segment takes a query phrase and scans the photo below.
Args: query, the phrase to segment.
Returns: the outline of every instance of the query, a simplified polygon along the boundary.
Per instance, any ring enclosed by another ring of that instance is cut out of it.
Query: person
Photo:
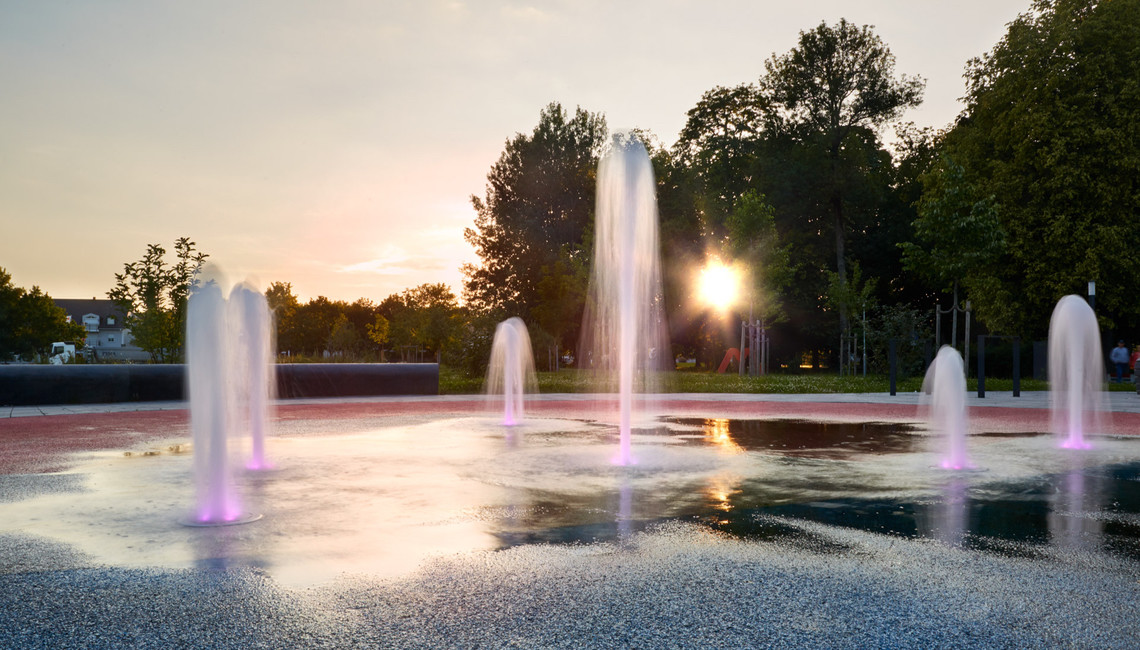
[[[1116,383],[1123,383],[1123,373],[1129,362],[1130,356],[1123,340],[1119,340],[1117,346],[1112,351],[1110,355],[1110,361],[1116,365]]]

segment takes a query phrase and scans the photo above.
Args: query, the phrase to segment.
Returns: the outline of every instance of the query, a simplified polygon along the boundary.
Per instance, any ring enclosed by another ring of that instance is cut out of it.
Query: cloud
[[[378,255],[371,259],[351,264],[343,265],[334,267],[335,272],[343,274],[359,274],[370,275],[399,276],[419,273],[427,271],[436,271],[449,267],[450,260],[434,256],[424,255],[410,256],[399,246],[387,245]]]

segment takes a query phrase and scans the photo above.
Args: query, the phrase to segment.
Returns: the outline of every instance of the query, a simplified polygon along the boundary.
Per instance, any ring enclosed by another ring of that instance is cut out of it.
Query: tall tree
[[[868,159],[863,152],[874,139],[866,135],[899,115],[907,108],[920,104],[924,83],[919,77],[894,76],[895,60],[889,49],[868,26],[858,27],[842,19],[834,27],[823,23],[812,30],[800,33],[798,45],[788,53],[768,59],[759,87],[763,99],[770,107],[771,131],[785,133],[807,149],[818,151],[824,174],[821,185],[825,188],[824,201],[834,239],[835,267],[841,284],[846,282],[846,239],[853,222],[849,206],[865,175],[860,166]],[[841,328],[847,329],[847,313],[840,311]]]
[[[673,149],[678,160],[692,171],[698,190],[697,198],[702,228],[711,238],[723,235],[723,222],[741,196],[755,185],[757,171],[757,150],[762,136],[766,107],[757,87],[752,84],[743,84],[732,88],[716,87],[704,93],[696,106],[688,111],[686,122]]]
[[[1026,336],[1043,336],[1054,304],[1064,294],[1083,292],[1086,281],[1097,280],[1097,311],[1103,325],[1110,328],[1135,323],[1140,316],[1140,266],[1134,262],[1140,241],[1137,217],[1140,212],[1140,9],[1140,0],[1037,0],[1029,10],[1010,23],[1006,33],[990,52],[968,63],[966,109],[946,138],[945,151],[964,170],[963,183],[976,187],[979,196],[992,197],[1007,244],[1002,264],[985,277],[986,289],[971,295],[978,317],[993,330]]]
[[[529,319],[531,310],[539,301],[538,284],[544,276],[543,268],[554,269],[559,258],[589,255],[582,242],[592,221],[597,161],[607,136],[605,120],[601,115],[577,109],[572,117],[556,102],[541,111],[539,123],[530,135],[518,134],[506,143],[505,150],[488,175],[485,198],[471,197],[476,213],[475,228],[465,230],[465,239],[475,247],[481,263],[464,265],[464,299],[469,307],[479,312],[494,311]]]
[[[51,343],[58,341],[83,341],[85,334],[82,324],[68,321],[64,310],[56,306],[51,297],[35,286],[29,291],[13,285],[11,275],[4,269],[0,267],[0,361],[7,361],[15,358],[26,361],[30,361],[47,352]]]
[[[195,276],[208,256],[196,250],[196,243],[183,236],[175,242],[175,261],[171,264],[166,261],[166,249],[158,244],[149,244],[143,257],[138,261],[124,264],[124,272],[115,274],[115,287],[106,294],[125,315],[125,323],[136,343],[150,354],[152,360],[161,363],[179,362],[182,358],[185,333],[186,306]]]

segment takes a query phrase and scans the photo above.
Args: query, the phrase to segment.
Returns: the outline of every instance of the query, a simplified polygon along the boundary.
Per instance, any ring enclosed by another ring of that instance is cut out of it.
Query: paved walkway
[[[749,393],[676,393],[651,396],[654,400],[672,402],[703,402],[756,403],[761,402],[823,404],[863,404],[889,406],[919,406],[920,394],[915,392],[898,394],[878,393],[759,394]],[[185,410],[188,406],[186,401],[159,401],[104,404],[24,406],[0,406],[0,419],[38,416]],[[445,407],[482,402],[482,395],[444,395],[440,396],[397,396],[279,400],[277,406],[348,404],[436,404]],[[1023,391],[1015,398],[1010,391],[987,391],[985,398],[978,397],[976,392],[967,393],[967,407],[985,407],[1049,409],[1049,395],[1048,391]],[[1140,395],[1131,392],[1107,391],[1103,394],[1106,410],[1115,413],[1140,413]],[[527,399],[534,402],[594,402],[612,400],[614,395],[600,394],[533,394]]]

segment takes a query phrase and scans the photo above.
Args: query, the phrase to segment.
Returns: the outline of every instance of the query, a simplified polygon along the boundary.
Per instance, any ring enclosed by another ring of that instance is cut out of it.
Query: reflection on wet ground
[[[753,453],[770,455],[769,472],[754,476],[739,476],[730,471],[705,475],[685,486],[674,483],[665,491],[643,490],[630,483],[621,483],[616,492],[581,495],[544,494],[531,500],[533,509],[500,520],[496,535],[504,547],[536,543],[584,543],[619,540],[624,536],[674,519],[696,522],[739,538],[791,542],[819,551],[842,550],[794,523],[801,520],[911,538],[929,538],[967,549],[1031,557],[1046,545],[1110,553],[1140,560],[1140,460],[1098,466],[1095,458],[1068,459],[1066,471],[1010,478],[995,472],[948,472],[923,463],[895,465],[902,475],[893,485],[883,485],[883,476],[863,476],[852,464],[874,464],[876,455],[923,455],[930,443],[913,425],[897,423],[818,422],[806,420],[747,420],[670,418],[653,434],[674,436],[687,445],[711,447],[743,456]],[[1069,454],[1050,448],[1048,436],[1038,434],[982,433],[973,438],[1027,444],[1033,454]],[[608,520],[558,525],[569,513],[609,515]],[[1114,443],[1140,452],[1133,441],[1116,439]],[[633,513],[621,514],[622,502],[635,504]]]
[[[819,553],[843,552],[842,545],[812,532],[808,522],[936,542],[967,550],[1032,557],[1059,548],[1140,559],[1140,438],[1098,438],[1092,451],[1061,450],[1049,435],[971,435],[970,452],[979,471],[952,472],[937,467],[937,441],[921,427],[904,423],[672,418],[634,432],[634,466],[612,465],[618,432],[611,425],[576,419],[533,419],[508,431],[492,420],[468,417],[427,419],[381,428],[323,430],[320,424],[298,422],[270,447],[279,470],[242,477],[248,500],[265,518],[255,523],[223,529],[188,529],[177,524],[192,502],[191,457],[179,446],[156,446],[153,454],[99,452],[69,475],[0,475],[0,533],[20,532],[68,541],[107,564],[133,566],[259,566],[281,579],[301,582],[346,572],[399,575],[432,555],[540,544],[620,542],[638,532],[672,522],[695,523],[744,540],[774,540]]]
[[[791,455],[820,458],[844,458],[853,453],[872,453],[883,454],[914,451],[916,443],[915,427],[911,424],[872,422],[867,423],[847,422],[824,422],[800,419],[768,420],[669,418],[664,421],[674,425],[702,427],[706,440],[721,445],[733,445],[745,451],[776,451]]]

